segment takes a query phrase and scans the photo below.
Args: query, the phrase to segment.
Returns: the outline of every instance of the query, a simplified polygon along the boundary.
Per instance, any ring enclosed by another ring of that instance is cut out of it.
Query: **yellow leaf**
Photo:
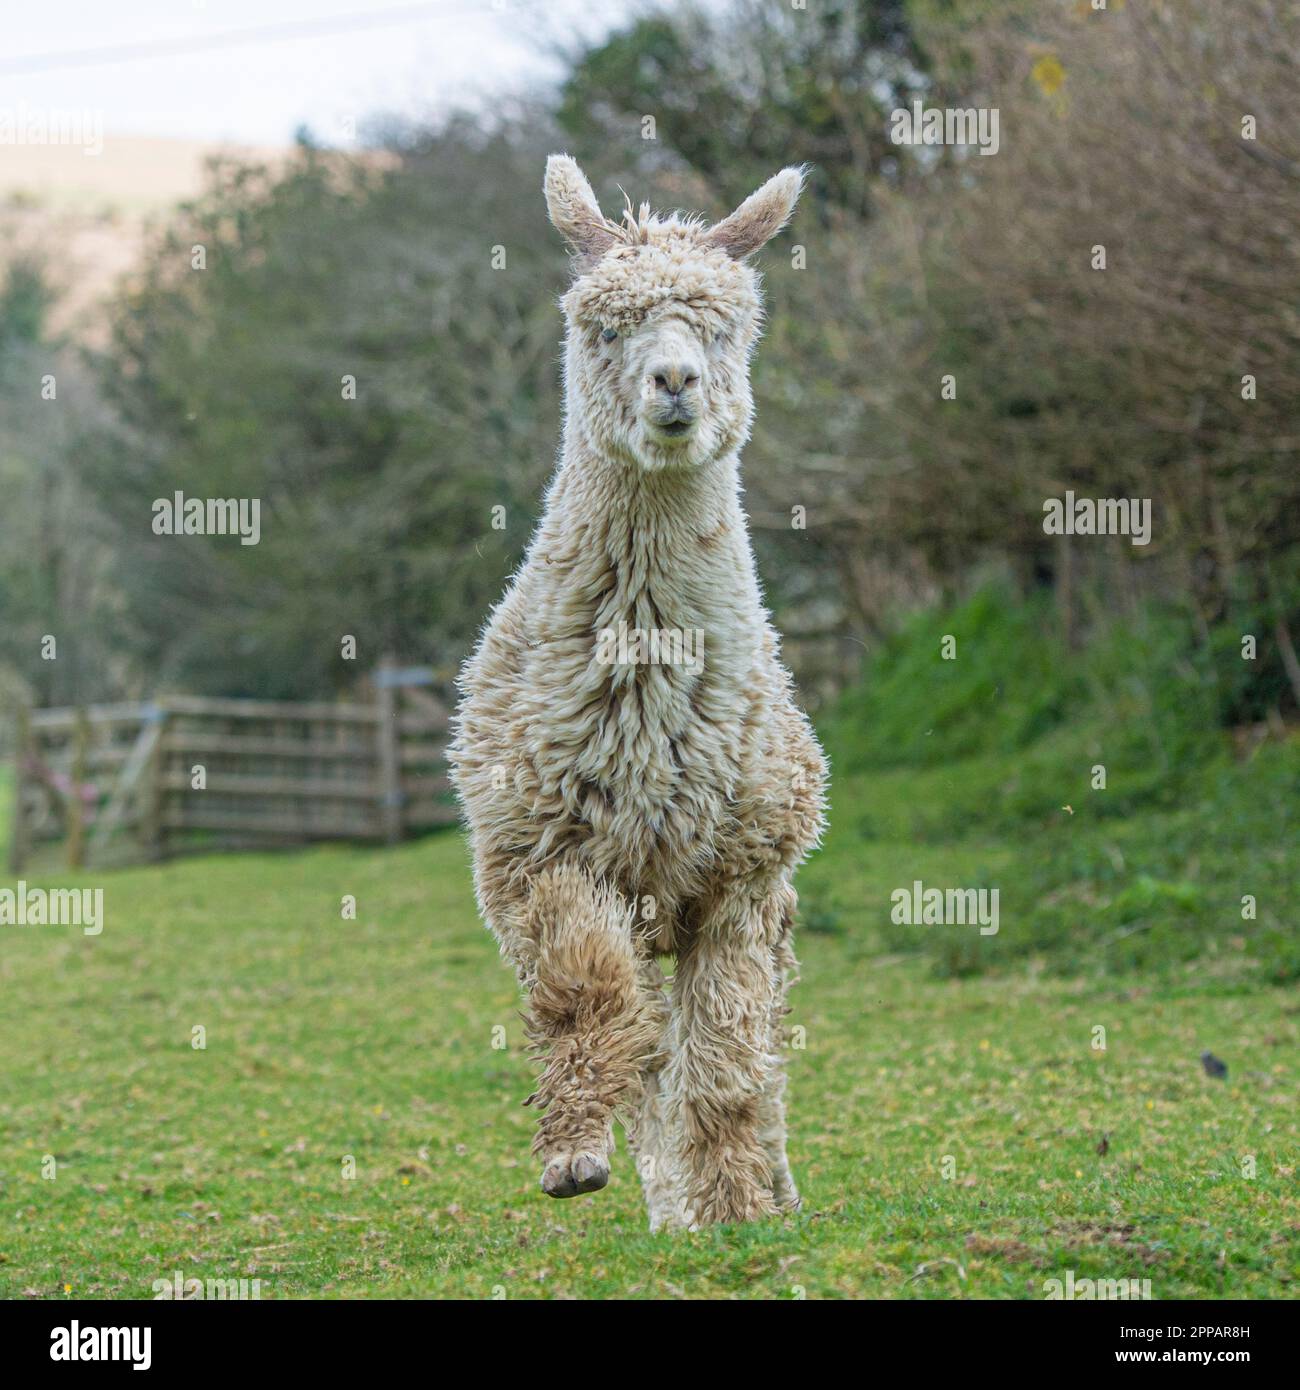
[[[1049,54],[1038,59],[1033,66],[1031,74],[1043,93],[1048,96],[1054,95],[1065,82],[1065,70],[1055,55]]]

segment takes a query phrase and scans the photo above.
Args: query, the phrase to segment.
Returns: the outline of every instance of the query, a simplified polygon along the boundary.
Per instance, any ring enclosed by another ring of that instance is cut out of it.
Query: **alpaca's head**
[[[753,412],[747,369],[761,321],[759,277],[745,261],[788,222],[802,187],[803,171],[791,167],[774,176],[728,217],[711,227],[698,218],[653,217],[645,204],[636,215],[629,206],[620,225],[606,220],[582,171],[570,157],[556,155],[548,160],[544,190],[551,219],[575,252],[576,279],[561,303],[568,321],[567,384],[572,420],[596,449],[651,470],[674,466],[699,466],[738,448],[747,437]]]

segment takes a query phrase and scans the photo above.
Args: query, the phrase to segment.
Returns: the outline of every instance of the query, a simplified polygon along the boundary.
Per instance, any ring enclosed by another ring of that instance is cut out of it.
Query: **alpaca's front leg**
[[[543,1161],[542,1187],[551,1197],[567,1197],[605,1186],[613,1147],[612,1119],[616,1108],[638,1103],[642,1066],[658,1044],[659,1023],[654,1004],[638,978],[638,962],[631,930],[632,911],[615,889],[599,885],[581,868],[565,867],[541,873],[531,886],[515,951],[528,996],[527,1033],[543,1067],[532,1101],[544,1110],[532,1149]]]
[[[773,1103],[780,1104],[772,1025],[782,986],[775,951],[782,929],[782,900],[778,894],[755,898],[742,889],[729,893],[708,908],[679,959],[675,981],[679,1035],[666,1077],[673,1102],[690,1225],[752,1220],[775,1211],[772,1141]]]

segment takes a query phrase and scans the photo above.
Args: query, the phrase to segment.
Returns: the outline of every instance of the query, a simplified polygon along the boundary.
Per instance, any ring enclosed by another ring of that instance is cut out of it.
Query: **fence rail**
[[[390,842],[457,819],[446,768],[447,708],[426,689],[433,674],[422,668],[384,667],[372,677],[373,702],[291,702],[172,696],[145,703],[18,711],[15,723],[15,787],[10,862],[14,872],[60,843],[70,866],[155,859],[210,850],[283,846],[327,839]]]

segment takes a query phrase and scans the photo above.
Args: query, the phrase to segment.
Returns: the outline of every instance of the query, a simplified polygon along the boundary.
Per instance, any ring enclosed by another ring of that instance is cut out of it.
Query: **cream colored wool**
[[[576,162],[552,155],[544,182],[550,217],[575,252],[575,281],[562,302],[567,322],[563,453],[527,556],[462,673],[452,772],[469,823],[480,908],[528,994],[527,1032],[543,1069],[532,1102],[543,1111],[535,1144],[547,1193],[565,1197],[606,1184],[616,1115],[626,1123],[644,1186],[652,1229],[751,1219],[799,1205],[787,1158],[781,1056],[785,991],[794,973],[792,872],[821,837],[826,766],[807,719],[798,710],[762,600],[740,499],[738,459],[754,413],[747,371],[761,322],[758,276],[745,259],[787,223],[801,188],[801,171],[782,171],[718,225],[628,209],[621,225],[605,220]],[[611,643],[618,634],[676,634],[648,652]],[[677,957],[670,988],[658,959]]]

